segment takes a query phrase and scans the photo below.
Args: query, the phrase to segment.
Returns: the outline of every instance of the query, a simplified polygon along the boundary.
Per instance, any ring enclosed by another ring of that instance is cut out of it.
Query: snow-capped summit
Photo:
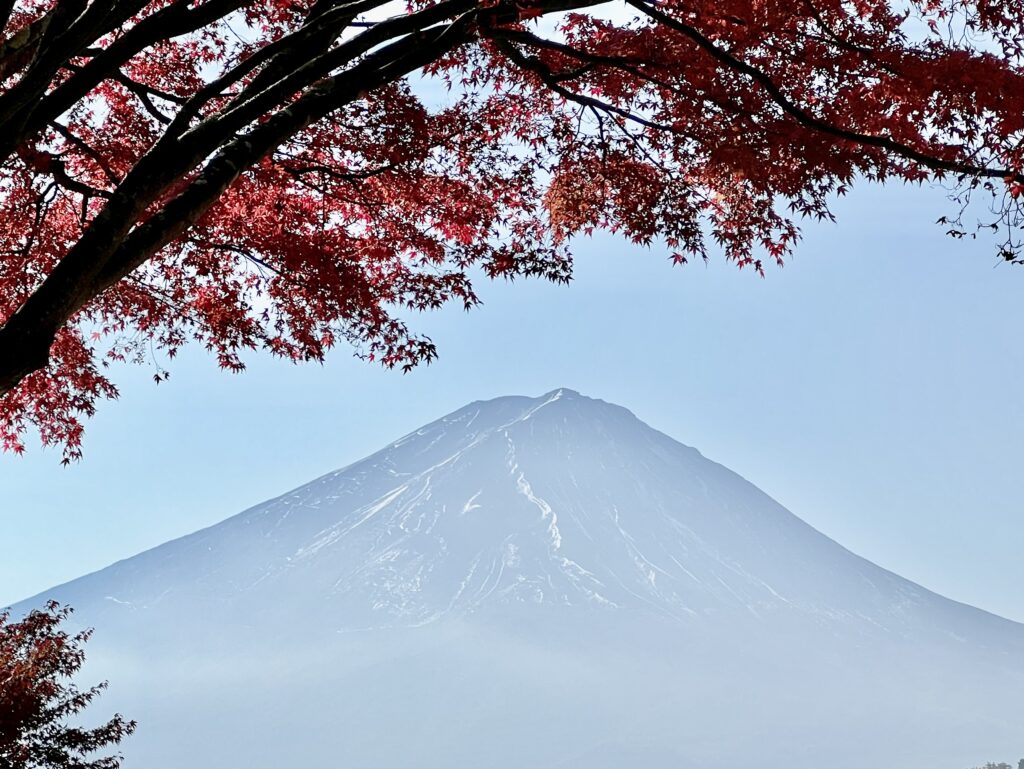
[[[315,666],[265,693],[273,703],[318,692],[342,712],[349,753],[331,754],[329,729],[307,749],[307,766],[418,768],[611,767],[756,766],[873,768],[890,753],[906,768],[959,769],[942,757],[970,758],[983,741],[993,749],[1024,733],[1024,708],[1000,687],[1024,687],[1024,627],[938,596],[843,549],[731,471],[640,421],[626,409],[561,387],[536,398],[513,396],[475,402],[402,437],[371,456],[225,520],[41,595],[68,602],[121,646],[117,659],[149,654],[156,637],[191,643],[189,669],[209,667],[210,648],[234,650],[216,669],[229,669],[256,642],[279,664]],[[272,748],[242,750],[236,733],[234,754],[203,766],[272,766]],[[404,747],[386,746],[387,723],[433,723]],[[153,768],[176,765],[165,743],[145,756]],[[565,735],[559,743],[534,720],[550,712]],[[959,744],[949,726],[971,720]],[[275,720],[264,714],[250,718],[272,730]],[[840,758],[832,751],[848,743],[852,753]],[[502,692],[498,705],[483,692]]]
[[[516,603],[586,607],[596,611],[637,610],[684,622],[706,622],[725,617],[829,623],[850,633],[892,634],[934,632],[966,636],[983,625],[987,640],[1018,635],[1018,626],[947,601],[856,556],[814,530],[739,476],[641,422],[627,410],[561,387],[537,398],[505,397],[471,404],[403,437],[373,455],[197,533],[115,565],[56,591],[81,606],[100,594],[109,611],[159,612],[162,605],[235,602],[246,611],[302,612],[315,602],[321,620],[338,629],[420,624]]]

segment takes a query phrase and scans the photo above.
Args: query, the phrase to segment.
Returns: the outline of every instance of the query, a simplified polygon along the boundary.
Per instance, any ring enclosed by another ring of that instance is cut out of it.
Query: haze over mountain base
[[[103,708],[118,708],[141,723],[126,751],[126,769],[222,769],[300,766],[306,769],[664,769],[756,767],[767,769],[964,769],[989,757],[1024,753],[1024,627],[931,593],[848,552],[733,473],[642,423],[627,410],[562,389],[538,398],[511,397],[474,403],[403,438],[372,456],[211,527],[45,593],[15,608],[15,614],[52,596],[76,607],[79,619],[96,627],[88,673],[113,682]]]

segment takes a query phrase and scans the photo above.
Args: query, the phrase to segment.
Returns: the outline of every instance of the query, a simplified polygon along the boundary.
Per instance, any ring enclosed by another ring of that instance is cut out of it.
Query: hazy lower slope
[[[98,626],[96,666],[121,685],[124,708],[144,721],[127,768],[278,766],[399,769],[554,767],[821,767],[958,767],[985,756],[1024,750],[1024,627],[943,598],[855,556],[805,524],[743,479],[639,421],[624,409],[563,389],[538,398],[509,397],[474,403],[399,440],[377,454],[211,527],[55,589],[17,608],[51,597],[74,604],[81,618]]]

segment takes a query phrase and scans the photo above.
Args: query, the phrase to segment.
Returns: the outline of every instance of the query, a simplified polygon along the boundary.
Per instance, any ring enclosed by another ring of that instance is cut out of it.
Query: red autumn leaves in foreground
[[[408,4],[367,0],[0,0],[0,438],[5,448],[21,452],[28,428],[75,459],[80,453],[82,423],[99,399],[117,395],[107,366],[126,359],[157,367],[190,339],[206,346],[225,369],[240,370],[244,351],[261,347],[293,361],[319,360],[338,342],[388,366],[407,368],[435,356],[434,345],[405,325],[410,311],[477,301],[470,278],[531,275],[564,282],[571,274],[571,237],[604,227],[641,243],[664,242],[677,262],[721,250],[727,259],[761,271],[763,259],[781,261],[797,241],[800,217],[829,217],[828,201],[858,180],[941,180],[956,191],[948,229],[961,235],[960,206],[981,195],[982,225],[995,231],[1000,256],[1017,262],[1024,118],[1024,5],[1021,0],[628,0],[599,6],[589,0],[414,0]]]
[[[84,662],[83,646],[90,634],[88,630],[71,635],[60,628],[72,611],[51,601],[44,610],[33,611],[20,621],[11,622],[8,613],[0,613],[0,766],[16,769],[116,769],[122,763],[117,755],[90,758],[95,754],[118,744],[135,730],[135,724],[118,715],[99,727],[87,728],[69,724],[102,692],[105,683],[82,691],[71,682]]]

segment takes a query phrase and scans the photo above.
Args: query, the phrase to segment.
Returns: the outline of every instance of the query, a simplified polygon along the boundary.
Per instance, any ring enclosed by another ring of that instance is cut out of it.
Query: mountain
[[[44,593],[14,608],[16,613],[53,596],[99,629],[92,647],[95,669],[112,678],[115,703],[143,723],[125,767],[220,769],[296,766],[347,769],[438,769],[759,767],[960,769],[989,757],[1024,751],[1024,626],[944,598],[858,557],[810,527],[741,477],[639,421],[626,409],[561,388],[538,398],[508,397],[470,404],[355,463],[210,527]]]

